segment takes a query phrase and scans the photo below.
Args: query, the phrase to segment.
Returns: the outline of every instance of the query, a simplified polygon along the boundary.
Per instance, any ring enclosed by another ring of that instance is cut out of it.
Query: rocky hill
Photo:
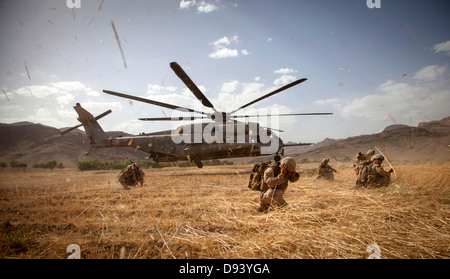
[[[390,160],[397,163],[408,162],[439,161],[450,161],[450,116],[441,120],[421,123],[416,127],[404,125],[390,125],[379,133],[352,137],[344,139],[327,139],[311,146],[291,147],[285,148],[285,156],[291,156],[299,160],[319,161],[327,156],[331,161],[347,163],[353,159],[357,152],[365,152],[370,149],[377,147],[387,154]],[[97,158],[103,161],[121,162],[145,160],[148,154],[131,148],[113,148],[92,150],[89,155],[85,155],[90,148],[83,130],[74,130],[62,136],[59,129],[29,122],[20,122],[12,124],[0,124],[0,162],[7,162],[14,160],[31,165],[55,160],[67,167],[75,167],[77,162],[90,160]],[[272,159],[273,155],[265,157],[253,157],[232,159],[235,163],[247,164],[267,159]],[[122,132],[106,132],[111,136],[128,135]]]
[[[399,162],[450,161],[450,116],[439,121],[423,122],[416,127],[404,125],[390,125],[378,134],[364,135],[331,141],[327,140],[311,146],[311,150],[286,152],[291,156],[295,157],[299,159],[305,158],[311,161],[319,161],[323,158],[327,157],[334,161],[348,162],[352,160],[358,152],[365,152],[369,149],[374,149],[377,147],[386,154],[393,161]]]
[[[126,162],[129,160],[138,161],[143,160],[149,156],[145,153],[131,148],[121,148],[95,149],[91,151],[89,155],[86,155],[90,148],[85,132],[77,129],[61,136],[59,129],[43,125],[26,122],[21,122],[12,124],[0,124],[0,134],[3,135],[0,139],[0,162],[7,162],[14,160],[24,163],[30,166],[36,163],[44,163],[53,160],[55,160],[67,167],[75,167],[77,162],[90,160],[97,158],[103,161],[120,162]],[[122,132],[106,132],[111,136],[128,135]]]

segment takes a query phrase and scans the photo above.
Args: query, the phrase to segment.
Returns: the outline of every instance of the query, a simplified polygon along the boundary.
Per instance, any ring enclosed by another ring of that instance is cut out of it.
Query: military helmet
[[[324,158],[321,163],[324,164],[324,163],[328,163],[329,162],[329,158]]]
[[[371,155],[375,154],[375,150],[371,149],[367,151],[366,154],[373,154]]]
[[[373,156],[372,155],[371,161],[373,161],[377,159],[381,160],[382,162],[384,159],[384,158],[381,154],[377,154]]]
[[[289,171],[291,172],[295,171],[296,167],[296,162],[294,158],[290,157],[286,157],[282,159],[280,163],[282,164],[286,164]]]

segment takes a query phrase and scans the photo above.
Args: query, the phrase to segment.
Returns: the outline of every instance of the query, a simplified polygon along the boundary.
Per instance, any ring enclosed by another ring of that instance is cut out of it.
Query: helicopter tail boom
[[[89,141],[92,147],[106,147],[112,145],[109,138],[101,127],[96,120],[112,112],[110,110],[96,117],[83,108],[81,106],[78,102],[74,108],[78,115],[78,119],[82,124],[89,139]]]

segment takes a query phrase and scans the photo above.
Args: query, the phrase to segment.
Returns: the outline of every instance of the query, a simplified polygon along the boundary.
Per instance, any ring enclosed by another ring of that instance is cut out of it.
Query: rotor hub
[[[227,122],[230,118],[230,114],[229,114],[225,112],[215,112],[211,115],[211,119],[214,121],[221,122]]]

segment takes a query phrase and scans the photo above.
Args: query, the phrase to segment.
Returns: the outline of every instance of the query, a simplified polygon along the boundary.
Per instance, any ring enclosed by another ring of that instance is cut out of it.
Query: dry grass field
[[[66,258],[74,254],[66,249],[71,244],[79,245],[81,258],[176,259],[237,259],[366,258],[370,256],[384,258],[450,258],[450,163],[396,165],[397,179],[393,178],[390,186],[385,188],[351,190],[356,177],[349,165],[331,165],[339,171],[334,182],[318,181],[312,174],[313,165],[298,165],[303,174],[299,181],[289,185],[285,197],[290,206],[265,213],[257,213],[258,193],[246,187],[251,166],[228,166],[196,168],[169,168],[145,170],[146,178],[145,186],[124,190],[117,181],[118,171],[100,171],[82,172],[74,170],[50,171],[0,172],[0,258]]]

